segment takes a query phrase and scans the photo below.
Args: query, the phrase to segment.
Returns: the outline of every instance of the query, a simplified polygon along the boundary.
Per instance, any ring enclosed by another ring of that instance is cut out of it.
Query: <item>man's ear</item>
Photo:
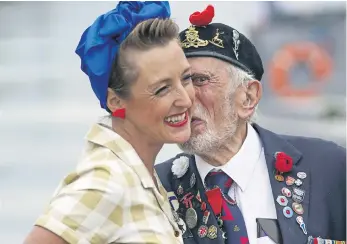
[[[262,86],[260,82],[256,80],[254,80],[249,82],[245,90],[244,89],[245,95],[246,96],[243,96],[244,101],[243,99],[242,105],[239,111],[239,114],[240,118],[246,119],[248,118],[254,113],[255,109],[259,102],[262,96]]]
[[[118,109],[123,108],[123,104],[122,99],[120,99],[118,95],[110,88],[108,88],[107,93],[107,106],[111,112],[113,112]]]

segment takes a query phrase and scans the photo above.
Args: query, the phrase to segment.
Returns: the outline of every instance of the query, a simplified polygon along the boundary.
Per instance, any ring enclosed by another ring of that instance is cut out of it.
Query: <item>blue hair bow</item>
[[[166,1],[149,1],[145,2],[135,1],[120,1],[116,7],[116,8],[98,17],[94,23],[84,31],[75,52],[81,59],[81,70],[88,75],[93,90],[100,102],[101,107],[107,110],[107,90],[112,64],[118,52],[120,43],[124,40],[137,24],[145,20],[153,18],[166,18],[170,17],[170,4]]]

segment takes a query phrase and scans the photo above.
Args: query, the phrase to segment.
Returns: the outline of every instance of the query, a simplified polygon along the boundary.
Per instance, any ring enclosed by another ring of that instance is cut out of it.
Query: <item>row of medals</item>
[[[182,232],[182,236],[186,231],[186,224],[190,230],[196,227],[198,223],[198,220],[196,211],[198,203],[201,203],[200,209],[203,213],[203,218],[202,223],[199,227],[197,231],[198,237],[202,238],[206,237],[212,240],[217,238],[218,229],[215,225],[206,226],[211,212],[207,210],[207,204],[201,200],[199,191],[195,197],[192,193],[188,193],[181,199],[181,203],[182,202],[189,198],[191,202],[190,206],[186,205],[187,209],[185,216],[185,222],[181,219],[177,212],[173,210],[173,216],[175,220],[179,226]],[[193,172],[190,179],[190,188],[193,188],[196,182],[196,177]],[[177,192],[178,195],[182,195],[184,193],[184,189],[179,185]],[[197,200],[198,201],[193,201],[193,198]],[[219,222],[220,225],[223,222]]]
[[[297,214],[296,221],[302,230],[305,235],[307,235],[307,230],[302,215],[305,212],[301,203],[303,202],[305,195],[305,191],[299,187],[303,185],[303,181],[307,176],[305,172],[298,172],[297,175],[298,179],[288,176],[284,179],[283,175],[276,175],[275,177],[277,181],[281,182],[285,181],[285,182],[288,187],[283,187],[281,191],[282,195],[277,196],[276,202],[281,206],[283,206],[283,215],[287,218],[293,217],[293,210]],[[289,200],[287,200],[291,198],[293,200],[292,205],[288,207]]]

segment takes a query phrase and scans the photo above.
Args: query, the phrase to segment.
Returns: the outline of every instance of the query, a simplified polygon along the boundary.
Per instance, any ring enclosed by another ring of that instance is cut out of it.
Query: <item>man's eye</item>
[[[199,85],[203,85],[207,83],[209,80],[209,78],[207,77],[193,77],[193,84],[199,86]]]

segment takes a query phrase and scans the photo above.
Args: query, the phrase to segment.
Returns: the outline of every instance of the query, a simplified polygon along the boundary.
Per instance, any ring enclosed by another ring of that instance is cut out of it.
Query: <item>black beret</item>
[[[196,26],[192,25],[183,31],[179,35],[182,47],[187,58],[192,57],[214,57],[230,63],[239,68],[253,75],[256,79],[260,81],[264,72],[263,68],[262,61],[254,45],[250,41],[249,39],[232,27],[219,23],[214,23],[204,26]]]

